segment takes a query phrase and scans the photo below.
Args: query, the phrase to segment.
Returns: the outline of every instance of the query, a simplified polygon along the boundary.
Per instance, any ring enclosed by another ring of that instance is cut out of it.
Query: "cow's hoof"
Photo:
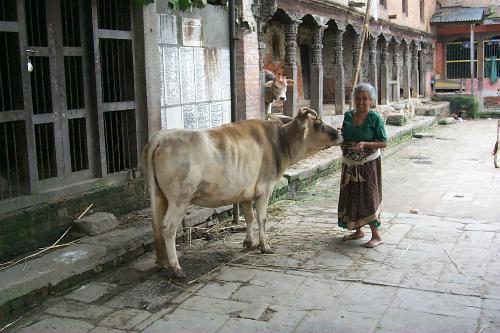
[[[183,271],[182,269],[177,269],[179,270],[174,270],[173,273],[174,277],[179,278],[186,278],[187,276]]]
[[[243,247],[248,249],[251,250],[255,249],[258,246],[252,242],[254,241],[249,240],[251,241],[245,239],[243,242]]]

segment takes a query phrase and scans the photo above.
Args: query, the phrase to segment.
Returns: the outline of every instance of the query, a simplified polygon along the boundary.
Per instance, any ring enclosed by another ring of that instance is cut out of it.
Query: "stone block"
[[[110,213],[104,212],[98,212],[91,215],[82,217],[81,219],[74,221],[74,225],[77,232],[80,232],[90,236],[102,234],[103,233],[115,229],[119,225],[118,221],[114,215]]]
[[[389,113],[387,117],[386,122],[388,125],[401,126],[405,125],[407,123],[408,119],[406,115],[397,113]]]
[[[439,126],[440,125],[448,125],[456,123],[456,120],[452,117],[448,117],[440,119],[438,121]]]

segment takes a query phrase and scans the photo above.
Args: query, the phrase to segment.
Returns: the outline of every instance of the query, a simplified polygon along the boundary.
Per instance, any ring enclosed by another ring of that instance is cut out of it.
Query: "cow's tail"
[[[163,206],[166,210],[168,203],[157,182],[156,173],[154,162],[154,155],[160,144],[160,135],[155,135],[145,147],[142,152],[142,162],[145,181],[146,186],[149,192],[154,237],[157,259],[158,264],[165,267],[166,263],[166,251],[164,241],[161,232],[161,225],[163,218],[160,212],[160,206]],[[159,200],[163,200],[164,202],[160,204]]]

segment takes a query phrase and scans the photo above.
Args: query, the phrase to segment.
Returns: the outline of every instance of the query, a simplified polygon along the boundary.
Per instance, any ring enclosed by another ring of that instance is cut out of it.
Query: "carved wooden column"
[[[311,108],[317,111],[317,112],[320,117],[322,113],[323,99],[323,61],[322,57],[323,41],[323,34],[326,26],[320,25],[315,28],[314,32],[312,48],[311,80]]]
[[[403,96],[406,100],[410,98],[410,81],[411,75],[410,56],[411,56],[409,43],[405,42],[403,45],[403,84],[402,82],[403,90]]]
[[[292,117],[297,114],[297,68],[296,63],[297,41],[298,24],[302,21],[298,20],[293,20],[285,26],[285,56],[284,73],[287,78],[295,81],[296,82],[293,86],[289,86],[287,90],[287,99],[284,103],[284,114]]]
[[[377,79],[377,74],[378,70],[377,65],[377,38],[373,36],[369,38],[369,57],[368,80],[370,83],[375,89],[375,95],[378,96]],[[378,103],[378,97],[377,97],[375,101],[373,101],[376,106]]]
[[[386,38],[381,41],[381,63],[380,76],[381,74],[380,82],[381,104],[387,104],[390,102],[389,95],[389,91],[390,87],[389,82],[389,58],[388,47],[389,43]]]
[[[353,40],[352,49],[353,60],[352,77],[354,78],[356,71],[358,58],[360,50],[361,39],[361,35],[357,33],[356,32],[353,36]],[[363,82],[362,71],[360,67],[360,71],[359,71],[357,83]],[[354,89],[354,87],[351,88]]]
[[[392,76],[392,81],[395,81],[396,83],[392,85],[392,98],[396,101],[400,99],[400,88],[399,75],[400,71],[399,58],[400,55],[399,50],[400,43],[399,42],[395,40],[393,44],[393,55]]]
[[[334,80],[335,102],[335,114],[340,115],[344,114],[345,96],[345,79],[344,75],[343,54],[343,35],[346,30],[336,30],[334,33],[334,39],[333,43],[334,47],[334,60],[333,64]]]
[[[424,45],[422,48],[420,52],[419,62],[420,66],[419,77],[419,94],[424,96],[425,98],[426,94],[426,76],[427,78],[426,72],[427,54],[427,50]]]
[[[418,98],[419,94],[419,81],[418,60],[418,47],[417,45],[413,45],[412,50],[412,59],[411,80],[411,96],[415,98]]]

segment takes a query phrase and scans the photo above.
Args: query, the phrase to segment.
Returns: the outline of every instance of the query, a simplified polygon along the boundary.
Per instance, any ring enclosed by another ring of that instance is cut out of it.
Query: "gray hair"
[[[369,83],[359,83],[354,89],[353,94],[354,98],[356,97],[358,93],[363,92],[367,92],[370,99],[372,103],[372,105],[375,105],[377,99],[376,94],[375,88]]]

